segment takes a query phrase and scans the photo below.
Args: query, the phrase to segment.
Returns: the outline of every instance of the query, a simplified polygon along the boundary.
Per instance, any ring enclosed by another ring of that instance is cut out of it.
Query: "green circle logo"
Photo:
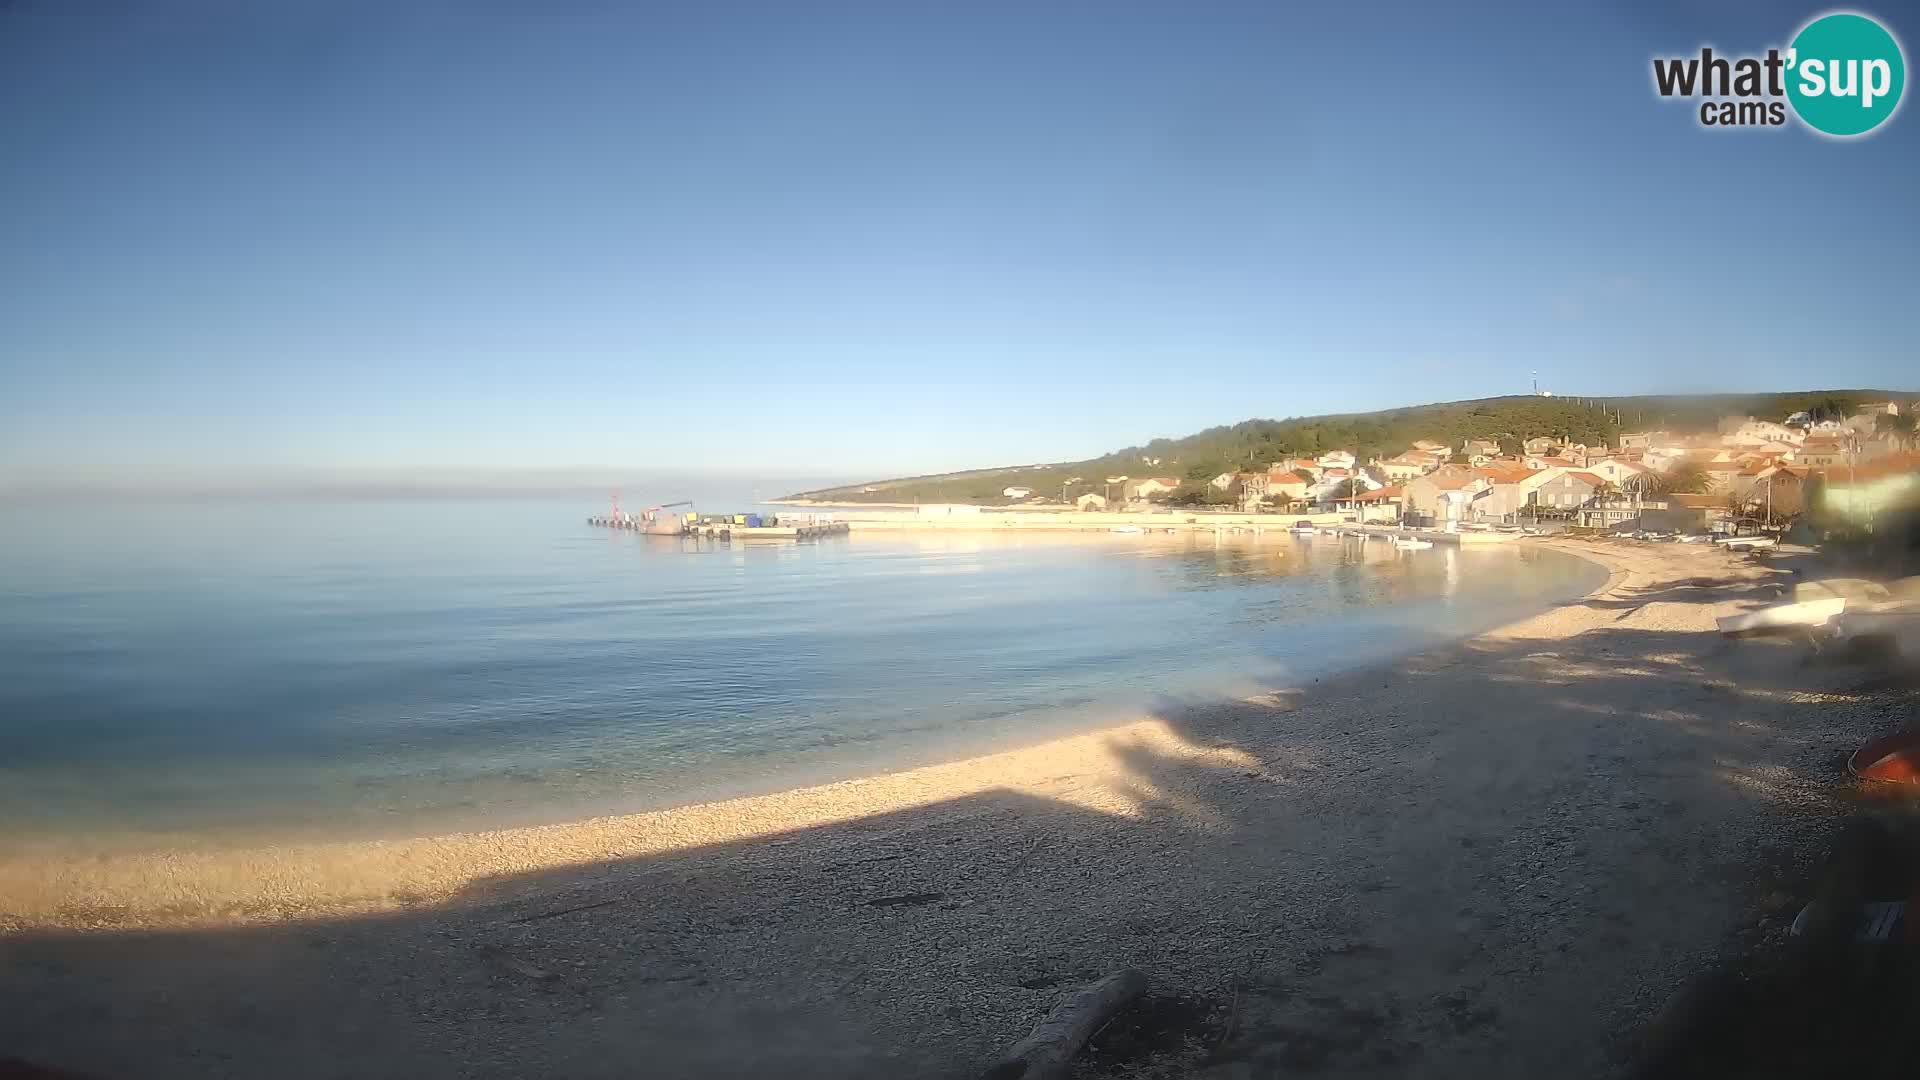
[[[1873,130],[1897,110],[1904,87],[1904,58],[1897,40],[1874,19],[1851,13],[1835,13],[1812,21],[1795,36],[1787,56],[1788,97],[1797,115],[1812,128],[1831,136],[1857,136]]]

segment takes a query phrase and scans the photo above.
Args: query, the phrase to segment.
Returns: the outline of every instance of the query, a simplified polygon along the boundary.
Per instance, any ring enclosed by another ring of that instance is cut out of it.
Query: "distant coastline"
[[[1920,390],[1818,389],[1787,392],[1601,397],[1519,395],[1436,403],[1370,412],[1275,419],[1250,419],[1175,438],[1160,438],[1083,460],[1030,463],[906,476],[796,491],[775,503],[794,506],[956,504],[1004,506],[1033,497],[1077,498],[1091,493],[1107,498],[1148,477],[1166,477],[1185,488],[1201,488],[1211,476],[1241,469],[1267,470],[1271,462],[1338,449],[1350,450],[1361,463],[1424,439],[1455,448],[1468,440],[1516,442],[1534,435],[1593,446],[1617,446],[1621,432],[1668,428],[1677,431],[1711,431],[1723,417],[1736,415],[1782,417],[1804,410],[1848,413],[1865,401],[1914,399]]]

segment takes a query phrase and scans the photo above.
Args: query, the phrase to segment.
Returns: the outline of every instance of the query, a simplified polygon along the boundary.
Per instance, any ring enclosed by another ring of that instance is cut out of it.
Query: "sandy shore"
[[[1163,720],[1142,721],[1016,750],[900,772],[767,795],[568,823],[397,840],[76,857],[42,856],[0,860],[0,931],[42,927],[74,928],[208,926],[373,913],[447,902],[489,880],[607,862],[704,849],[946,803],[994,790],[1014,791],[1120,817],[1138,816],[1142,799],[1114,782],[1126,778],[1129,755],[1149,754],[1203,768],[1251,768],[1258,763],[1233,748],[1197,746]]]
[[[483,883],[583,866],[711,848],[965,800],[989,792],[1015,793],[1124,819],[1139,817],[1154,794],[1138,789],[1133,765],[1143,756],[1222,773],[1259,768],[1260,762],[1241,747],[1196,743],[1190,732],[1168,718],[1143,718],[1135,722],[991,755],[768,795],[558,824],[391,840],[81,855],[0,853],[0,931],[40,928],[84,929],[227,925],[378,913],[452,902]],[[1209,825],[1203,804],[1187,807],[1197,828]],[[1555,626],[1541,633],[1576,632]]]
[[[1712,632],[1713,617],[1761,601],[1770,572],[1710,548],[1625,544],[1571,546],[1613,571],[1596,594],[1468,642],[1255,700],[1212,706],[988,757],[764,797],[563,825],[402,841],[87,860],[42,858],[0,862],[0,1051],[114,1075],[630,1075],[640,1059],[657,1075],[956,1075],[1023,1032],[1068,983],[1126,965],[1154,978],[1156,1025],[1109,1037],[1106,1065],[1143,1074],[1253,1076],[1320,1067],[1354,1075],[1598,1075],[1617,1067],[1618,1036],[1744,928],[1775,914],[1799,857],[1826,826],[1838,759],[1896,720],[1855,670],[1809,666],[1792,642],[1728,642]]]

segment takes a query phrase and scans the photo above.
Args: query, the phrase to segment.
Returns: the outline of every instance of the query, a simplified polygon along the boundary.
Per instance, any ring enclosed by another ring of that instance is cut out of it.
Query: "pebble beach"
[[[1090,1050],[1087,1075],[1258,1076],[1323,1067],[1348,1075],[1603,1075],[1619,1067],[1634,1028],[1689,974],[1776,916],[1784,888],[1832,824],[1837,759],[1894,725],[1903,703],[1859,688],[1860,672],[1811,664],[1792,640],[1730,641],[1714,632],[1714,617],[1770,600],[1777,572],[1706,546],[1553,541],[1611,572],[1596,593],[1487,634],[1393,663],[984,757],[767,796],[557,825],[404,840],[81,858],[46,854],[0,859],[0,1046],[25,1058],[112,1075],[162,1076],[480,1075],[665,1075],[959,1075],[1021,1036],[1066,988],[1125,966],[1148,973],[1155,1023]]]

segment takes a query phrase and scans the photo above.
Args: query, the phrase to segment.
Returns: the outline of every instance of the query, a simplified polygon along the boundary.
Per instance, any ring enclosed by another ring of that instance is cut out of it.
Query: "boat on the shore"
[[[1853,601],[1856,606],[1862,603],[1879,603],[1893,600],[1887,586],[1867,579],[1851,578],[1830,578],[1821,580],[1796,582],[1791,592],[1796,603],[1838,597]]]
[[[1831,636],[1837,641],[1846,642],[1867,638],[1885,639],[1902,656],[1920,656],[1920,604],[1913,601],[1892,601],[1883,603],[1856,602],[1830,621]]]
[[[1911,784],[1920,783],[1920,732],[1900,732],[1867,743],[1851,755],[1847,764],[1849,772],[1861,779]]]
[[[1727,537],[1717,538],[1714,543],[1724,545],[1727,550],[1747,550],[1776,547],[1779,541],[1776,536],[1749,536]]]
[[[1717,622],[1720,633],[1729,635],[1752,631],[1802,626],[1813,627],[1825,625],[1833,617],[1842,613],[1848,601],[1843,596],[1808,601],[1780,604],[1750,612],[1718,617]]]
[[[1122,525],[1112,527],[1109,531],[1113,533],[1122,534],[1143,534],[1146,530],[1140,526],[1136,525]]]
[[[1431,541],[1416,537],[1394,538],[1393,545],[1398,550],[1414,550],[1429,549],[1434,546]]]

